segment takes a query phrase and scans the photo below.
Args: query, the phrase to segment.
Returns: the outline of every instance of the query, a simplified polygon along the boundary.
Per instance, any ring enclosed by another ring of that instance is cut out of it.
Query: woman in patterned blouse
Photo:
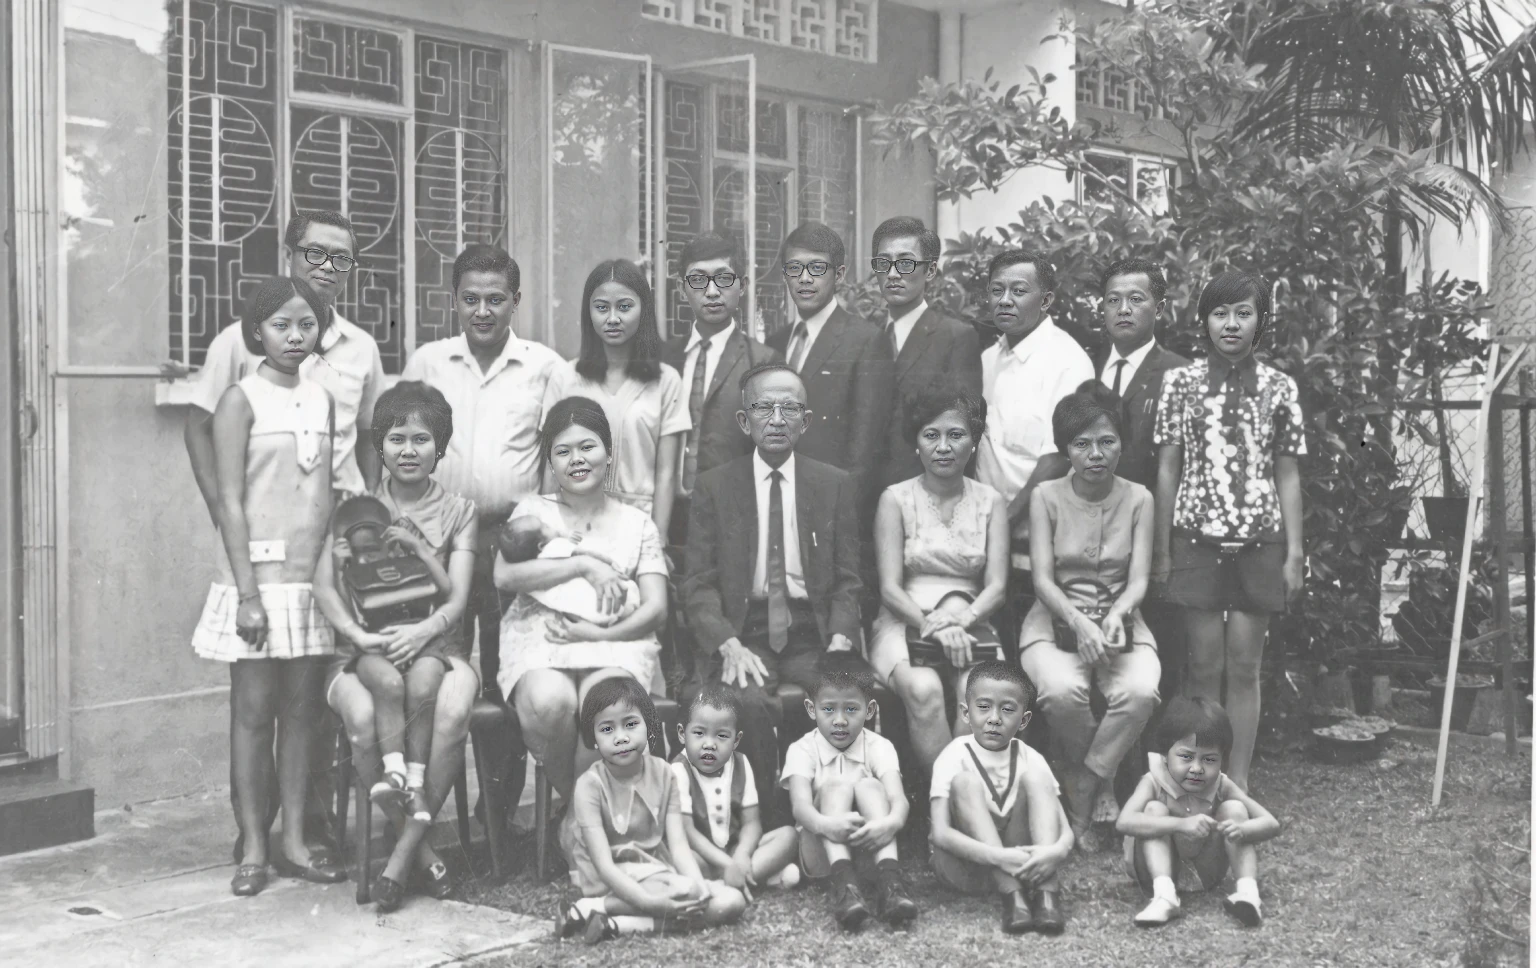
[[[1270,289],[1261,278],[1239,271],[1217,275],[1202,291],[1197,311],[1213,347],[1209,358],[1166,373],[1153,441],[1159,449],[1153,581],[1165,585],[1167,600],[1185,609],[1190,669],[1187,692],[1223,703],[1231,719],[1235,736],[1227,776],[1246,789],[1258,725],[1260,659],[1271,615],[1283,611],[1302,589],[1302,502],[1297,458],[1306,452],[1296,383],[1288,376],[1255,360],[1252,352],[1270,320]]]

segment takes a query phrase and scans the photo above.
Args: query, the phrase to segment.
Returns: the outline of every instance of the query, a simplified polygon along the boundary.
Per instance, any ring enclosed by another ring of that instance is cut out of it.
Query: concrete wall
[[[101,804],[129,803],[190,793],[227,783],[227,670],[194,657],[188,644],[220,551],[191,475],[181,437],[182,409],[156,406],[153,377],[61,377],[57,385],[66,416],[59,429],[68,477],[69,580],[58,592],[67,601],[68,626],[60,631],[71,654],[72,777],[95,786]],[[543,307],[543,233],[541,119],[542,81],[537,41],[650,53],[659,65],[747,52],[758,54],[760,86],[844,101],[893,101],[915,92],[920,76],[936,74],[936,17],[889,2],[880,5],[880,63],[864,64],[641,19],[638,2],[612,0],[612,16],[591,16],[591,3],[445,0],[428,6],[406,0],[361,0],[331,5],[438,27],[516,40],[525,56],[513,57],[511,246],[526,273],[525,304]],[[70,342],[93,363],[143,365],[161,360],[167,352],[164,313],[166,285],[164,171],[145,156],[132,182],[150,192],[141,214],[130,207],[127,194],[96,206],[97,215],[126,226],[143,213],[144,259],[130,259],[118,248],[117,274],[100,285],[79,278],[69,288],[76,304]],[[891,214],[934,215],[931,175],[918,157],[883,162],[866,151],[862,191],[864,232]],[[140,134],[152,150],[164,135],[164,70],[157,85],[99,85],[71,101],[67,111],[101,118],[156,117],[161,128]],[[115,313],[88,319],[81,309],[109,283],[126,287]],[[117,239],[105,235],[94,241],[110,251]],[[142,61],[131,49],[120,49],[126,62]],[[106,262],[90,278],[106,279]]]

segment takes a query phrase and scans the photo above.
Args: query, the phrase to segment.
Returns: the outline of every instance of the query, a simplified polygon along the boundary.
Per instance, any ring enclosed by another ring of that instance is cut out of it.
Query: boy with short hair
[[[794,742],[786,753],[780,783],[789,790],[794,817],[800,830],[800,858],[808,877],[830,877],[833,914],[844,930],[857,930],[870,916],[853,864],[853,851],[874,855],[876,878],[876,913],[892,926],[903,926],[917,917],[917,905],[905,894],[899,879],[896,835],[906,822],[909,806],[904,793],[896,750],[889,740],[864,728],[867,720],[876,713],[874,673],[854,656],[824,655],[818,667],[818,682],[805,703],[807,713],[815,722],[815,729]]]
[[[954,739],[934,762],[930,795],[932,862],[939,879],[968,894],[1000,893],[1002,897],[1002,930],[1009,935],[1032,930],[1055,935],[1065,928],[1058,895],[1057,869],[1071,851],[1073,838],[1059,801],[1060,788],[1043,756],[1024,743],[1020,736],[1030,721],[1036,688],[1019,667],[1003,661],[989,660],[977,664],[968,674],[960,711],[972,734]]]
[[[723,880],[752,900],[751,889],[759,885],[793,887],[800,879],[794,862],[798,843],[794,829],[786,825],[763,834],[758,795],[750,761],[736,749],[743,735],[739,727],[740,709],[734,692],[718,682],[710,682],[695,693],[677,730],[683,748],[672,761],[689,843],[706,878]]]

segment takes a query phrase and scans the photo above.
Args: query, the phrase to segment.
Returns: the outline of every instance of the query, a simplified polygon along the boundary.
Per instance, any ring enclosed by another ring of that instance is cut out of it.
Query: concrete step
[[[95,836],[94,813],[94,790],[89,786],[60,780],[50,775],[13,774],[0,779],[0,857],[87,839]]]

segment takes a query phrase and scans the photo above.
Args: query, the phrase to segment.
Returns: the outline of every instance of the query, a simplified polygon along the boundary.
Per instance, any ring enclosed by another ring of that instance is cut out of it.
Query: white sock
[[[1257,889],[1256,879],[1252,878],[1236,878],[1234,896],[1255,901],[1259,899],[1259,893]]]
[[[617,930],[620,935],[653,933],[656,929],[655,918],[643,916],[614,916],[613,920]]]
[[[1171,877],[1160,876],[1153,879],[1153,897],[1165,900],[1177,905],[1178,899],[1175,883]]]
[[[597,912],[606,913],[605,897],[583,897],[578,899],[573,903],[573,907],[584,917],[595,911]]]
[[[384,753],[382,757],[384,771],[388,774],[399,774],[404,775],[407,771],[407,766],[405,762],[403,753],[400,752]]]
[[[407,778],[406,785],[408,789],[416,790],[424,788],[424,777],[426,765],[422,763],[405,763],[405,771]]]

